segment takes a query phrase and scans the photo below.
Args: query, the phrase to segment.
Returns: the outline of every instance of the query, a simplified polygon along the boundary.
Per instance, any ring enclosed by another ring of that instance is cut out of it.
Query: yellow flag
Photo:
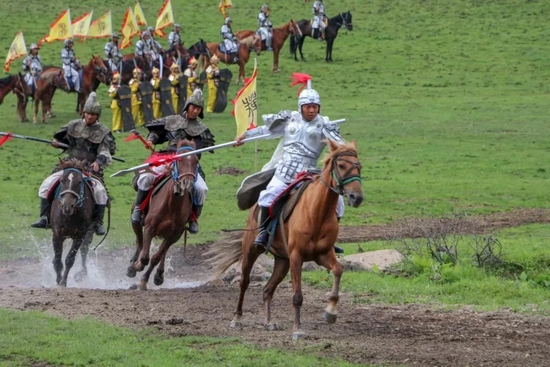
[[[162,30],[164,28],[170,26],[174,24],[174,18],[172,9],[171,0],[165,0],[165,1],[159,12],[157,19],[155,30],[155,35],[160,36],[167,36]]]
[[[225,19],[227,17],[226,8],[230,8],[232,7],[232,3],[231,0],[220,0],[219,9],[222,14],[222,15]]]
[[[131,7],[126,10],[123,20],[121,32],[123,37],[121,44],[120,49],[124,49],[128,47],[132,44],[131,38],[140,33],[140,31]]]
[[[238,93],[236,99],[231,102],[234,104],[234,114],[237,127],[237,137],[247,130],[257,126],[257,115],[258,107],[257,103],[256,82],[257,73],[256,62],[252,77],[247,81],[245,85]]]
[[[50,43],[57,40],[65,40],[73,37],[73,33],[71,23],[70,10],[68,9],[59,15],[59,16],[50,26],[50,30],[49,35],[46,35],[45,38],[39,41],[39,48],[44,41]]]
[[[27,54],[27,50],[22,31],[19,31],[16,35],[9,49],[4,66],[4,71],[9,72],[11,62]]]
[[[99,38],[110,37],[112,34],[112,20],[111,11],[109,10],[91,23],[88,33],[87,38]]]
[[[91,21],[92,19],[93,11],[91,11],[91,12],[83,14],[82,16],[78,18],[73,22],[72,21],[73,35],[75,37],[82,38],[86,37],[90,28]]]
[[[139,3],[140,2],[137,2],[134,8],[134,13],[138,26],[146,26],[147,24],[143,11]]]

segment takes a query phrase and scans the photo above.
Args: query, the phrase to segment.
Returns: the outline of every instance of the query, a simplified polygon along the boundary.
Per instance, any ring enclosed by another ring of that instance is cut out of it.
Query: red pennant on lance
[[[150,166],[159,166],[170,163],[171,163],[179,158],[175,158],[176,154],[152,154],[145,162],[145,163],[149,163]]]
[[[124,139],[125,142],[129,142],[130,141],[139,139],[139,137],[135,134],[133,133],[128,136],[128,137]]]
[[[1,146],[8,141],[12,139],[13,139],[12,134],[13,133],[8,132],[7,135],[6,135],[1,138],[0,139],[0,146]]]
[[[146,149],[151,149],[151,145],[150,142],[146,141],[141,135],[138,135],[134,133],[133,133],[128,136],[128,137],[124,139],[125,142],[129,142],[133,140],[137,140],[139,139],[143,144]]]
[[[249,128],[248,126],[247,130],[251,130],[257,127],[254,123],[250,123]]]
[[[312,79],[313,78],[309,75],[304,73],[293,73],[292,76],[292,80],[293,80],[290,86],[292,87],[299,84],[302,84],[301,88],[299,89],[297,94],[299,95],[302,90],[307,87],[307,81]]]

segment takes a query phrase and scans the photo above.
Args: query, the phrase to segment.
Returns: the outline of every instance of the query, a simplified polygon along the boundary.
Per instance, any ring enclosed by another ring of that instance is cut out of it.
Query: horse
[[[82,263],[82,270],[75,275],[76,282],[82,280],[87,274],[86,260],[89,246],[93,238],[94,224],[93,214],[95,206],[92,189],[87,179],[89,173],[86,162],[74,158],[60,161],[60,169],[64,170],[55,193],[55,198],[51,205],[51,224],[54,253],[53,265],[56,272],[56,281],[59,286],[67,287],[68,273],[74,264],[76,254],[80,248]],[[72,245],[65,259],[65,268],[63,273],[62,255],[64,239],[72,238]]]
[[[142,57],[135,56],[134,52],[129,54],[124,55],[120,61],[120,65],[118,71],[121,77],[121,84],[128,85],[129,81],[133,78],[133,71],[136,67],[142,70],[148,69],[147,70],[151,69],[148,66],[146,69],[144,60]],[[105,65],[110,68],[110,64],[105,59],[104,61]],[[113,73],[118,70],[111,70],[112,74]]]
[[[15,94],[24,98],[33,94],[30,88],[24,80],[24,78],[20,72],[16,75],[8,75],[7,77],[0,79],[0,105],[2,104],[5,97],[8,93],[13,91]]]
[[[347,30],[351,31],[353,30],[352,19],[352,15],[350,11],[341,13],[334,17],[329,19],[327,27],[325,29],[325,39],[327,44],[326,49],[326,55],[325,62],[333,62],[332,57],[332,50],[334,41],[338,34],[339,28],[343,25]],[[302,51],[303,42],[306,36],[313,37],[312,33],[313,31],[311,20],[304,19],[296,23],[299,29],[300,29],[301,35],[292,37],[290,41],[290,51],[293,56],[294,54],[294,60],[298,61],[296,53],[298,49],[301,56],[301,60],[305,61]]]
[[[193,201],[192,192],[197,173],[198,157],[194,154],[177,160],[172,164],[171,177],[150,200],[145,216],[143,229],[141,225],[133,223],[132,227],[136,236],[136,250],[127,269],[127,276],[133,278],[137,272],[141,271],[149,264],[147,271],[143,274],[138,288],[146,291],[148,281],[153,270],[160,262],[159,266],[154,277],[154,284],[160,286],[164,281],[164,268],[165,258],[170,246],[178,241],[186,229],[186,225],[191,217]],[[178,154],[184,151],[194,151],[196,146],[193,140],[178,140],[177,147]],[[158,250],[150,260],[149,255],[151,242],[154,237],[161,237],[163,241]]]
[[[102,59],[100,55],[92,55],[92,57],[86,66],[82,67],[82,76],[81,91],[77,97],[77,111],[79,115],[83,115],[84,105],[90,93],[98,88],[100,82],[110,87],[111,74]]]
[[[166,67],[164,68],[168,70],[168,75],[162,77],[168,77],[170,73],[169,70],[171,64],[177,63],[179,67],[181,72],[187,69],[189,62],[191,56],[189,52],[185,47],[183,42],[177,45],[173,48],[171,48],[166,52],[164,56],[167,60],[165,62]]]
[[[278,73],[279,69],[278,65],[279,57],[279,53],[283,46],[286,40],[290,34],[297,35],[301,35],[300,31],[296,23],[292,18],[290,21],[279,27],[273,29],[273,37],[272,41],[273,55],[273,71]],[[256,34],[256,32],[252,30],[240,30],[235,35],[239,40]],[[264,51],[268,49],[263,41],[261,50]]]
[[[333,272],[334,277],[332,290],[324,314],[325,321],[332,323],[337,320],[336,307],[339,297],[339,285],[343,269],[336,257],[333,247],[337,239],[339,228],[336,210],[339,195],[346,195],[349,206],[358,207],[364,198],[361,187],[361,165],[358,159],[357,148],[355,140],[350,143],[339,144],[329,140],[328,144],[330,151],[324,162],[324,167],[321,173],[313,177],[294,207],[287,221],[283,223],[282,214],[270,251],[275,257],[273,272],[263,290],[263,298],[265,317],[264,325],[267,330],[273,330],[278,327],[271,319],[271,302],[276,288],[285,277],[290,268],[293,293],[292,300],[295,312],[293,339],[297,339],[305,335],[301,328],[300,311],[303,300],[301,286],[301,271],[304,262],[313,261]],[[253,244],[258,228],[258,208],[256,203],[249,211],[246,229],[229,234],[214,244],[205,254],[215,270],[215,277],[220,277],[233,263],[242,262],[242,274],[240,282],[240,291],[236,310],[230,327],[241,328],[244,296],[250,281],[250,274],[255,261],[266,250]]]
[[[251,49],[255,51],[257,55],[261,54],[262,45],[261,38],[259,35],[254,34],[239,41],[238,53],[237,56],[238,57],[239,73],[237,83],[242,82],[244,83],[245,73],[245,64],[249,61]],[[223,53],[219,49],[219,43],[207,43],[206,46],[210,55],[217,55],[219,61],[229,65],[234,64],[233,60],[233,56]]]

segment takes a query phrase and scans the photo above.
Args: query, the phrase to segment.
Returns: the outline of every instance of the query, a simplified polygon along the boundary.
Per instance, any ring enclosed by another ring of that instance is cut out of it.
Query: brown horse
[[[144,228],[139,224],[131,224],[136,235],[136,251],[130,262],[127,272],[127,277],[135,277],[137,271],[141,271],[149,264],[148,270],[143,274],[138,288],[146,291],[148,281],[155,266],[160,263],[154,278],[155,285],[161,285],[164,281],[164,263],[167,252],[171,245],[178,241],[186,229],[186,225],[192,214],[192,190],[196,178],[198,159],[197,155],[191,155],[176,161],[172,165],[172,177],[150,200],[144,221]],[[196,147],[194,141],[185,139],[178,141],[177,148],[178,153],[185,151],[192,151]],[[158,250],[150,260],[150,250],[151,242],[154,237],[161,237],[163,241]]]
[[[24,77],[19,73],[16,75],[8,75],[7,77],[0,79],[0,105],[2,104],[5,97],[10,91],[24,98],[32,95],[31,89],[24,80]]]
[[[255,34],[238,41],[239,45],[237,57],[238,57],[239,73],[237,83],[241,82],[244,83],[245,73],[245,65],[249,60],[251,51],[254,50],[259,55],[261,54],[262,46],[261,37]],[[218,60],[228,65],[235,64],[233,61],[233,56],[223,53],[219,49],[219,43],[207,43],[206,46],[208,48],[210,55],[215,55],[220,59]]]
[[[81,93],[78,93],[77,112],[82,116],[84,105],[90,93],[98,87],[97,81],[109,86],[111,78],[111,74],[102,59],[100,55],[92,55],[92,57],[86,66],[82,67],[82,74]]]
[[[343,269],[336,257],[333,246],[337,239],[339,228],[336,211],[339,195],[345,195],[351,206],[358,207],[363,199],[360,174],[361,166],[357,156],[357,149],[355,141],[341,145],[329,140],[330,153],[324,162],[324,167],[320,175],[315,177],[305,189],[286,223],[279,225],[270,250],[275,257],[273,272],[263,291],[266,330],[273,330],[278,327],[271,321],[271,301],[276,288],[290,270],[293,290],[293,304],[295,312],[293,340],[305,335],[301,329],[300,310],[303,300],[301,286],[301,274],[303,262],[314,261],[332,271],[334,276],[332,291],[329,297],[329,302],[324,314],[325,321],[332,323],[336,321],[336,306],[339,299],[339,285]],[[234,319],[231,323],[231,327],[242,327],[241,321],[244,296],[250,281],[250,274],[255,261],[265,250],[253,244],[258,226],[257,220],[258,212],[256,204],[250,210],[246,229],[219,241],[208,252],[216,269],[216,276],[220,276],[234,263],[242,260],[242,276],[240,282],[240,292]]]
[[[280,27],[273,29],[273,37],[272,41],[273,55],[273,71],[278,73],[279,69],[278,64],[279,58],[279,54],[286,40],[290,34],[296,35],[300,35],[300,31],[293,19],[292,19]],[[239,40],[253,35],[257,32],[252,30],[240,30],[235,35]],[[262,51],[267,50],[265,43],[266,42],[262,42]]]

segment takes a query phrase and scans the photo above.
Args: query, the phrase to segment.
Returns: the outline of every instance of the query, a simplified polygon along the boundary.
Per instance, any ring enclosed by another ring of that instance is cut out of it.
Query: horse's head
[[[111,74],[108,69],[100,55],[92,55],[92,57],[89,63],[93,68],[93,70],[97,75],[97,79],[101,82],[105,84],[109,85],[111,80]]]
[[[241,40],[240,43],[246,46],[249,50],[254,51],[255,51],[257,55],[261,55],[261,51],[262,45],[261,36],[257,34],[254,34]]]
[[[352,31],[353,31],[352,16],[351,12],[349,11],[346,12],[341,14],[342,22],[342,23],[347,30]]]
[[[327,140],[330,151],[329,155],[325,160],[325,170],[330,168],[330,180],[328,184],[332,190],[339,194],[347,197],[349,205],[353,207],[357,207],[363,202],[363,196],[361,184],[361,164],[358,159],[356,140],[354,140],[350,143],[344,144],[339,144],[331,140]]]
[[[289,33],[295,36],[301,36],[302,34],[302,33],[299,27],[296,22],[292,19],[289,20],[288,27]]]
[[[60,166],[63,170],[63,173],[59,181],[59,193],[55,196],[60,201],[62,213],[65,215],[74,215],[82,205],[85,197],[84,192],[85,179],[84,174],[87,170],[87,166],[86,161],[82,161],[74,158],[60,162]]]
[[[178,159],[174,162],[172,170],[172,177],[175,182],[174,187],[174,194],[180,196],[191,190],[195,182],[197,173],[198,157],[195,153],[194,154]],[[195,150],[196,146],[193,140],[184,139],[177,142],[177,155]]]

